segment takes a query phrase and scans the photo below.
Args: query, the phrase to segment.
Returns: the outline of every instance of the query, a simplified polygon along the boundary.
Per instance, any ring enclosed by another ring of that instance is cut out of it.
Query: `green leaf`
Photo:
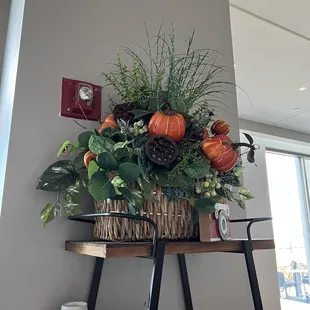
[[[99,167],[97,163],[93,160],[92,161],[91,160],[87,169],[88,173],[88,179],[90,180],[94,173],[96,173],[99,169]]]
[[[70,144],[70,141],[66,140],[68,141],[65,141],[59,149],[57,153],[57,157],[59,157],[61,154],[62,156],[62,154]]]
[[[119,165],[118,172],[119,176],[127,183],[131,183],[135,182],[138,178],[141,172],[139,166],[133,163],[123,163]]]
[[[215,206],[216,202],[210,198],[200,198],[202,199],[197,199],[194,206],[196,210],[200,213],[208,214],[212,214],[214,212],[215,208]]]
[[[114,145],[114,151],[118,149],[121,149],[125,147],[128,143],[128,141],[124,141],[126,142],[119,142]]]
[[[39,182],[36,188],[37,189],[48,191],[58,192],[69,187],[71,185],[75,184],[76,179],[78,174],[76,173],[74,165],[72,161],[66,160],[62,160],[50,165],[42,175],[39,180]]]
[[[143,192],[150,193],[151,189],[151,183],[147,182],[145,179],[140,177],[140,179],[139,177],[137,181],[138,183],[138,184],[143,191]]]
[[[199,179],[203,177],[210,172],[210,167],[207,161],[204,161],[199,163],[194,163],[185,168],[184,171],[188,176],[194,179]]]
[[[152,196],[151,194],[144,192],[143,195],[143,197],[153,203],[159,203],[159,200]]]
[[[141,191],[136,190],[132,190],[133,203],[136,208],[141,209],[142,209],[144,204],[143,195]]]
[[[154,176],[153,177],[154,182],[155,182],[160,185],[166,187],[183,187],[187,185],[187,180],[185,179],[183,175],[176,175],[175,177],[171,178],[169,178],[169,174],[161,171],[162,172],[156,172]]]
[[[252,143],[253,145],[254,141],[252,137],[248,134],[247,133],[243,133],[244,135],[252,146]]]
[[[245,200],[255,199],[254,198],[256,197],[246,188],[242,187],[239,189],[239,193],[240,199]]]
[[[48,204],[42,209],[40,216],[41,216],[41,220],[44,226],[44,227],[58,215],[60,211],[60,207],[58,205]]]
[[[73,203],[67,203],[63,208],[63,210],[67,216],[78,215],[83,213],[81,209],[79,204]]]
[[[70,152],[71,153],[72,153],[77,150],[80,146],[79,142],[75,142],[75,143],[71,145]]]
[[[236,199],[237,202],[240,208],[241,207],[243,209],[245,209],[246,206],[244,200],[238,199]]]
[[[73,159],[74,164],[80,164],[84,163],[84,157],[86,153],[86,151],[84,151],[80,153],[75,156],[74,161]]]
[[[99,171],[95,173],[94,174],[90,180],[88,186],[89,193],[92,195],[95,200],[104,200],[111,197],[116,195],[115,190],[113,186],[104,172],[100,171]]]
[[[233,170],[233,174],[238,177],[241,177],[243,175],[243,171],[244,167],[235,167]]]
[[[136,215],[136,211],[133,205],[134,204],[128,203],[128,209],[130,214],[132,215]]]
[[[104,137],[112,138],[114,134],[119,132],[119,130],[115,128],[111,127],[107,127],[105,128],[101,131],[100,135]]]
[[[114,156],[111,154],[107,152],[102,152],[104,153],[99,154],[97,158],[97,162],[99,166],[103,169],[107,171],[116,171],[118,167],[118,164]]]
[[[247,155],[247,159],[249,163],[254,163],[255,161],[255,154],[254,150],[251,149],[248,153]]]
[[[126,187],[119,187],[118,189],[122,194],[122,195],[128,199],[128,201],[132,203],[133,201],[133,196],[131,190],[130,190]]]
[[[119,148],[115,150],[112,153],[112,154],[118,162],[122,162],[124,160],[128,159],[130,155],[128,149],[126,148]]]
[[[95,135],[92,135],[90,138],[88,146],[89,146],[89,148],[94,154],[98,155],[104,152],[111,152],[115,143],[109,138]]]
[[[154,110],[155,111],[151,110],[145,110],[135,109],[130,112],[134,114],[134,119],[140,118],[146,115],[152,114],[156,111]]]
[[[89,141],[91,137],[93,134],[93,132],[89,131],[88,131],[81,133],[78,137],[78,141],[80,145],[81,146],[87,148],[88,148]]]
[[[219,188],[221,189],[216,189],[216,193],[222,197],[223,197],[229,200],[230,201],[234,201],[234,198],[232,192],[228,189],[224,187]]]
[[[231,174],[229,178],[226,182],[226,183],[235,187],[240,187],[242,185],[238,177],[233,174]]]

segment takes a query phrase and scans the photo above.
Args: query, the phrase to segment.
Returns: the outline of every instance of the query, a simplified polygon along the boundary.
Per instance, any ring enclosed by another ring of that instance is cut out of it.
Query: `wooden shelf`
[[[85,241],[66,241],[65,249],[68,251],[91,256],[103,258],[130,257],[147,256],[151,256],[152,250],[152,242],[107,242]],[[231,240],[233,241],[209,242],[166,242],[166,248],[165,253],[166,255],[175,254],[189,254],[200,253],[223,252],[242,252],[242,240]],[[275,247],[274,240],[270,239],[262,239],[258,240],[253,240],[253,250],[261,250],[274,249]]]

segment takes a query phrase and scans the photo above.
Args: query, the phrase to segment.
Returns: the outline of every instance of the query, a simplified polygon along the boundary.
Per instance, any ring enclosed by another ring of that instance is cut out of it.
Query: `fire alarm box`
[[[102,88],[101,86],[86,82],[64,78],[63,77],[62,84],[61,111],[60,115],[66,117],[98,121],[101,119],[101,92]]]

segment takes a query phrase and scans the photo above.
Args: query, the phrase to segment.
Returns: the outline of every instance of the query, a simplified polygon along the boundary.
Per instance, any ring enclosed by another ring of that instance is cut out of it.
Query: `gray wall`
[[[0,88],[1,86],[1,79],[3,63],[6,39],[8,24],[9,16],[10,4],[11,0],[0,0]]]
[[[141,43],[144,36],[143,19],[147,22],[151,31],[156,31],[162,20],[170,20],[174,25],[178,36],[183,39],[193,27],[197,30],[196,47],[206,47],[221,51],[217,62],[227,66],[227,74],[220,78],[234,82],[233,63],[228,0],[133,0],[129,1],[101,0],[84,1],[80,0],[30,0],[26,2],[11,133],[1,218],[0,223],[0,272],[2,280],[0,290],[0,309],[57,310],[64,301],[86,299],[94,259],[64,252],[64,240],[86,238],[91,234],[87,226],[62,220],[55,221],[44,229],[40,223],[39,212],[44,204],[54,199],[54,195],[34,190],[36,180],[44,169],[54,160],[57,149],[64,139],[74,139],[80,130],[71,120],[58,117],[62,76],[103,84],[101,72],[108,69],[107,63],[114,61],[118,49],[125,43],[134,40]],[[188,255],[189,271],[195,309],[223,310],[228,309],[248,310],[253,309],[248,281],[243,257],[233,254]],[[151,262],[139,259],[106,260],[103,281],[100,291],[99,303],[105,310],[126,309],[134,310],[142,309],[147,297],[148,281],[151,271]],[[165,264],[160,309],[184,309],[175,257],[167,257]],[[229,105],[229,111],[220,113],[232,126],[232,133],[235,138],[239,136],[236,97],[228,92],[222,100]],[[233,216],[245,216],[243,211],[233,209]]]

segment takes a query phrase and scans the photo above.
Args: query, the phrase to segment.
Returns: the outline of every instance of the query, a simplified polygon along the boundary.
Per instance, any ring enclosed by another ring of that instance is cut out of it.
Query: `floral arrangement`
[[[41,220],[45,225],[57,216],[62,214],[69,215],[80,214],[79,199],[81,191],[88,191],[95,200],[126,200],[128,205],[128,212],[134,214],[142,208],[145,200],[157,203],[151,188],[156,184],[160,186],[168,201],[187,200],[193,208],[193,212],[212,213],[217,202],[224,198],[230,201],[236,201],[240,207],[245,208],[245,200],[253,198],[251,192],[242,186],[240,179],[243,170],[240,159],[240,147],[246,147],[247,157],[250,162],[254,162],[255,146],[252,137],[245,133],[249,143],[239,143],[229,139],[230,125],[222,120],[216,120],[210,105],[215,96],[223,92],[222,87],[225,82],[218,81],[217,76],[224,69],[216,65],[209,50],[192,50],[194,31],[188,39],[186,49],[181,53],[175,52],[175,37],[173,27],[167,34],[159,30],[153,41],[147,31],[148,48],[139,47],[148,61],[144,61],[133,49],[125,48],[132,61],[132,66],[127,66],[118,55],[114,71],[104,74],[106,79],[120,97],[121,103],[110,99],[112,112],[103,121],[98,130],[82,132],[76,142],[65,141],[58,152],[58,156],[68,155],[70,159],[58,161],[47,168],[40,178],[37,189],[59,193],[56,202],[45,206],[41,213]]]

